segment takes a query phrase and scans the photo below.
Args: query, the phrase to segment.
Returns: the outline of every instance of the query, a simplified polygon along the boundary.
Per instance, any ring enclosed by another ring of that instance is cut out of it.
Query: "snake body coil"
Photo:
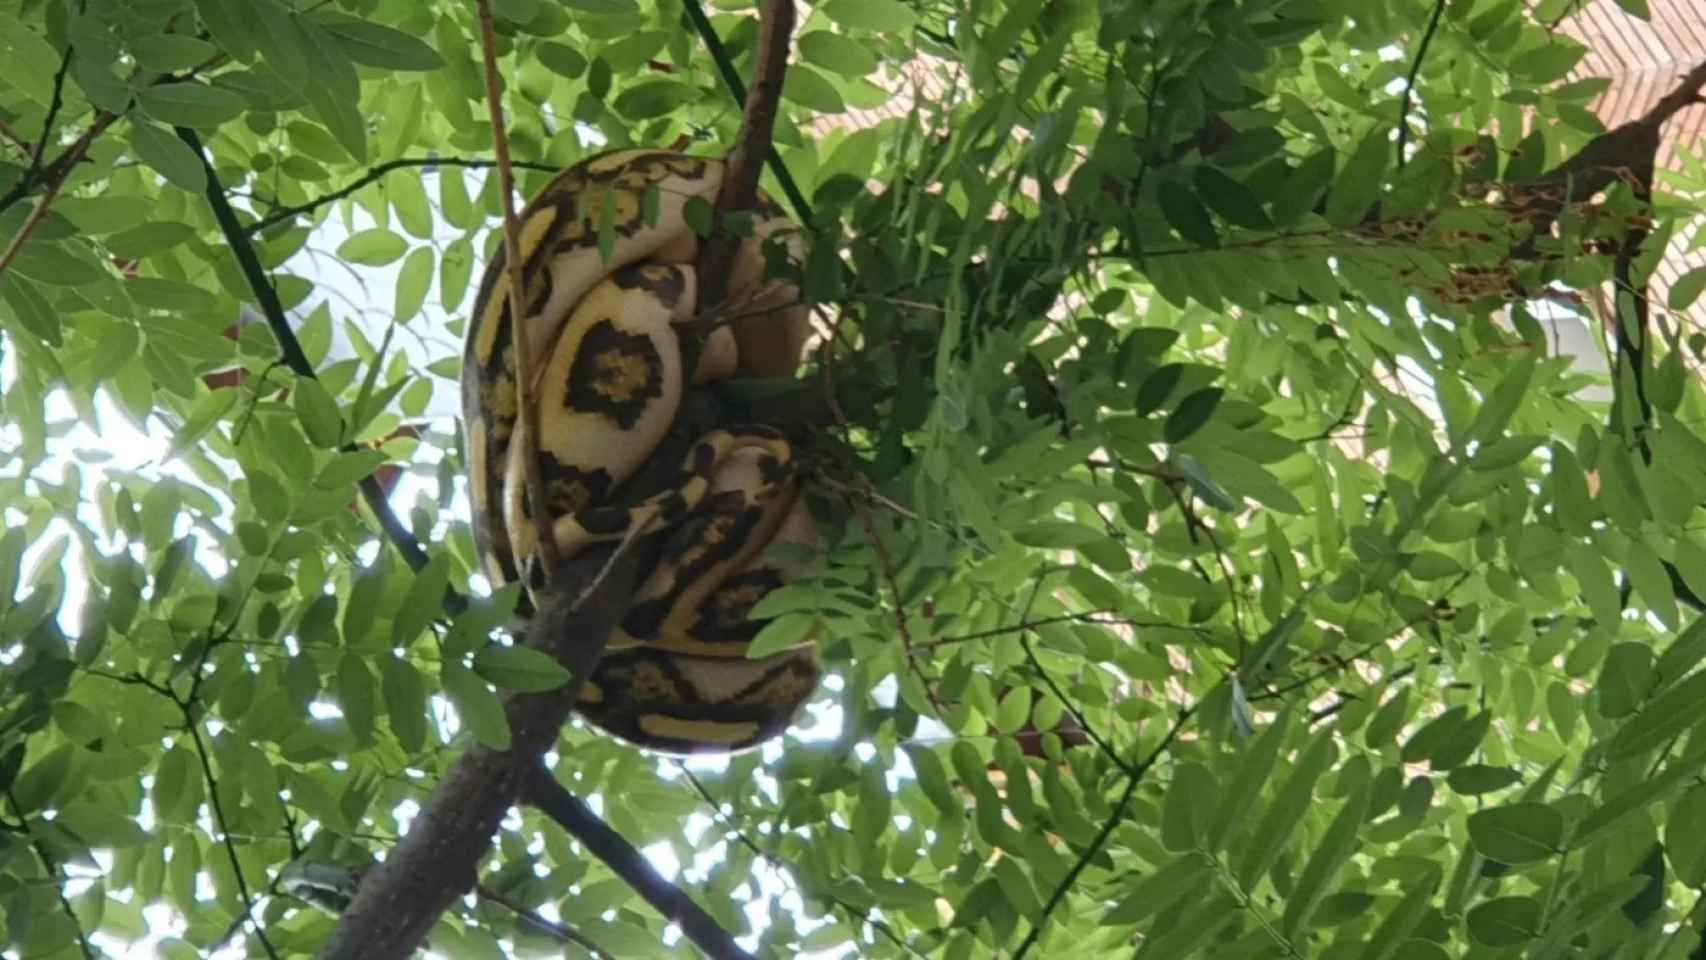
[[[755,660],[745,654],[761,623],[746,618],[754,603],[799,571],[760,556],[772,542],[813,545],[817,535],[802,501],[791,447],[776,430],[760,425],[725,425],[692,442],[675,480],[633,506],[614,505],[623,485],[651,458],[674,424],[686,387],[735,377],[792,377],[810,327],[793,287],[764,280],[764,242],[774,237],[797,263],[803,246],[781,210],[761,195],[753,236],[743,239],[727,286],[732,319],[706,338],[691,376],[684,368],[680,329],[701,311],[695,267],[700,241],[685,214],[693,198],[715,201],[724,168],[718,160],[655,150],[622,150],[593,157],[561,172],[518,215],[525,315],[517,324],[509,310],[510,281],[500,250],[485,269],[466,336],[462,388],[474,539],[493,587],[525,578],[530,592],[543,586],[535,560],[536,532],[523,469],[525,418],[520,416],[514,339],[528,336],[530,401],[538,405],[543,509],[564,558],[593,543],[661,533],[660,555],[581,695],[577,708],[592,724],[633,743],[671,753],[739,750],[780,734],[818,684],[814,646],[808,642]]]

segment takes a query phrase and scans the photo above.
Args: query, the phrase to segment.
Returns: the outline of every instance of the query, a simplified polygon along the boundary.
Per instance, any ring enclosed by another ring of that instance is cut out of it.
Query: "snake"
[[[582,687],[574,709],[597,729],[628,743],[670,755],[745,751],[784,733],[816,688],[821,674],[811,639],[759,657],[746,655],[764,622],[748,616],[764,595],[800,575],[799,551],[766,552],[775,543],[815,549],[818,536],[801,492],[800,468],[790,444],[776,428],[757,423],[720,423],[691,441],[658,490],[637,499],[624,486],[666,449],[687,389],[742,378],[793,377],[811,329],[796,286],[767,278],[767,254],[803,263],[804,239],[794,222],[762,190],[736,254],[708,336],[695,265],[703,239],[693,226],[716,200],[726,167],[721,160],[665,150],[619,149],[588,157],[553,176],[516,216],[524,317],[511,316],[510,276],[501,244],[486,264],[465,334],[461,383],[465,458],[476,551],[492,588],[522,582],[518,616],[531,616],[546,585],[524,462],[529,446],[517,380],[526,375],[528,401],[537,407],[541,509],[558,552],[565,559],[597,543],[656,537],[660,545],[603,654]],[[518,370],[516,336],[523,336],[532,370]]]

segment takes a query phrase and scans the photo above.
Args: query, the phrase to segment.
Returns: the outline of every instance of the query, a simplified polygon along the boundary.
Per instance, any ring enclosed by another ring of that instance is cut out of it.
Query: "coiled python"
[[[621,150],[588,158],[554,177],[518,215],[526,316],[519,325],[534,366],[528,398],[539,406],[541,481],[553,537],[564,558],[593,543],[662,532],[660,555],[581,695],[576,709],[597,727],[635,744],[670,753],[740,750],[780,734],[818,683],[814,645],[807,643],[758,659],[746,659],[748,644],[763,624],[746,618],[755,602],[799,571],[759,556],[771,542],[816,543],[816,532],[801,497],[791,448],[777,431],[760,425],[726,425],[692,442],[674,482],[632,507],[615,506],[623,484],[647,463],[675,422],[686,386],[739,377],[792,377],[810,328],[794,287],[764,280],[764,240],[774,237],[797,263],[804,245],[781,209],[762,195],[752,236],[743,240],[727,285],[729,321],[706,338],[691,376],[685,372],[680,327],[698,318],[696,263],[700,240],[685,216],[692,198],[715,201],[724,168],[719,160],[653,150]],[[465,341],[462,389],[474,538],[494,588],[525,577],[529,593],[544,586],[535,560],[536,532],[523,471],[525,418],[519,416],[509,277],[500,248],[484,271]]]

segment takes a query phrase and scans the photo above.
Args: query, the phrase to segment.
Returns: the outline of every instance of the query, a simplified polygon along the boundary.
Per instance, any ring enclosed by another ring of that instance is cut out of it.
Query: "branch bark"
[[[755,207],[757,184],[763,162],[773,149],[771,140],[788,58],[788,50],[796,16],[793,0],[764,0],[760,13],[760,33],[754,67],[754,81],[745,99],[740,138],[729,153],[716,203],[716,225],[698,257],[699,307],[701,312],[717,307],[727,296],[726,286],[742,239],[723,228],[726,214]]]
[[[556,822],[611,868],[664,917],[676,923],[691,942],[713,960],[752,960],[752,955],[739,947],[733,937],[680,888],[659,874],[636,848],[599,818],[585,803],[562,786],[547,769],[540,765],[533,768],[524,787],[523,799]]]
[[[601,640],[596,650],[625,613],[643,565],[634,553],[616,560],[568,623],[564,598],[576,598],[600,571],[612,551],[604,547],[585,550],[568,560],[529,629],[528,644],[552,654],[575,674],[576,680],[552,692],[511,696],[505,703],[505,716],[512,736],[508,749],[498,750],[478,743],[468,748],[451,766],[406,834],[384,861],[369,872],[320,957],[324,960],[400,960],[409,956],[437,919],[456,898],[476,886],[478,866],[508,809],[517,801],[544,752],[556,744],[561,726],[567,721],[585,669],[589,637]]]

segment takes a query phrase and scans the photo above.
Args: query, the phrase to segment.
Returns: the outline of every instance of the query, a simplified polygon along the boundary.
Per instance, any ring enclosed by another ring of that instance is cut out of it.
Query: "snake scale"
[[[692,373],[684,370],[683,335],[701,313],[695,264],[701,240],[688,221],[695,199],[714,202],[724,173],[721,161],[667,151],[626,149],[587,158],[552,178],[518,215],[525,315],[518,324],[510,313],[510,283],[501,248],[486,266],[465,338],[462,380],[466,455],[475,543],[493,588],[521,579],[527,584],[521,614],[528,615],[544,578],[535,556],[537,530],[523,472],[525,419],[519,415],[515,335],[528,336],[530,401],[538,405],[541,484],[552,535],[564,559],[592,544],[658,534],[662,546],[575,707],[593,726],[628,742],[670,754],[744,750],[782,733],[819,682],[815,646],[808,642],[751,660],[745,654],[762,623],[746,616],[759,599],[800,572],[790,561],[765,558],[773,542],[814,546],[818,536],[802,498],[794,451],[778,431],[759,424],[722,424],[692,442],[673,481],[631,506],[618,505],[625,483],[646,465],[674,425],[687,388],[742,377],[793,377],[810,329],[807,312],[791,284],[765,279],[766,245],[801,261],[804,241],[781,209],[761,194],[751,234],[741,240],[719,315],[733,316],[705,337]]]

